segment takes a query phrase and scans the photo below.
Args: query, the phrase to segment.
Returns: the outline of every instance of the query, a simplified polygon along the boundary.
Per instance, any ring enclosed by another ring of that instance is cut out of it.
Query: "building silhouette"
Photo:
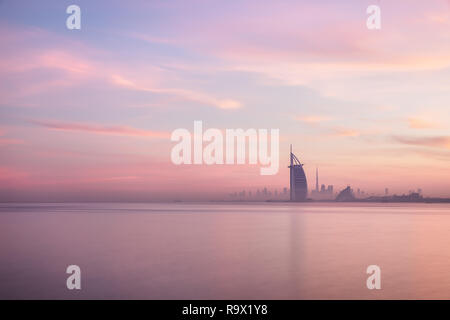
[[[326,187],[323,183],[320,188],[319,190],[319,185],[318,168],[316,168],[316,185],[315,189],[311,191],[311,197],[316,200],[333,200],[334,198],[334,189],[333,185],[329,185]]]
[[[292,152],[292,146],[291,144],[290,155],[290,201],[298,202],[307,200],[307,182],[305,173],[303,169],[303,164],[301,164],[299,160]]]
[[[318,192],[319,192],[319,182],[318,173],[318,169],[316,166],[316,187],[315,191]]]
[[[350,186],[347,186],[346,188],[341,191],[338,195],[336,199],[336,201],[344,201],[342,202],[349,201],[353,201],[356,199],[354,195],[353,191]]]

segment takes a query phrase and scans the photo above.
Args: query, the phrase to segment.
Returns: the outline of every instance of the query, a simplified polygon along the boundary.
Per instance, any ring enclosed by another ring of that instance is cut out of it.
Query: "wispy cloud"
[[[174,44],[174,40],[170,40],[170,39],[151,35],[143,33],[132,32],[125,35],[128,36],[128,37],[144,41],[150,43],[155,44],[153,43],[160,44]]]
[[[306,115],[302,116],[295,116],[295,120],[297,120],[306,123],[312,124],[316,124],[324,122],[329,121],[332,119],[331,117],[318,115]]]
[[[407,119],[409,127],[413,129],[422,129],[439,128],[440,126],[440,124],[435,121],[421,118],[413,117],[411,117]]]
[[[2,129],[0,129],[0,147],[10,145],[15,145],[22,144],[25,142],[21,139],[12,138],[8,137],[5,137],[6,133],[6,131]]]
[[[60,42],[60,37],[50,32],[39,30],[24,30],[0,25],[0,35],[7,35],[5,42],[5,50],[0,53],[0,75],[7,76],[20,74],[20,83],[13,82],[15,90],[0,90],[2,100],[6,103],[17,102],[17,98],[22,98],[33,94],[44,93],[59,88],[85,84],[89,81],[116,85],[133,90],[174,96],[180,99],[191,101],[221,109],[236,109],[243,106],[242,102],[228,98],[218,98],[211,94],[199,89],[192,90],[181,88],[182,84],[175,88],[162,83],[170,83],[176,75],[171,71],[149,64],[138,66],[141,70],[137,79],[130,80],[121,75],[131,71],[136,65],[130,67],[129,63],[115,63],[113,59],[101,59],[100,57],[111,57],[110,53],[101,52],[94,47],[62,40],[61,45],[54,45]],[[141,34],[131,34],[136,38],[151,42],[166,43],[164,39],[155,38]],[[17,39],[22,35],[32,42],[36,37],[42,41],[43,45],[32,47],[25,41],[17,43]],[[49,76],[42,78],[42,72],[49,72]]]
[[[28,173],[20,169],[9,167],[4,166],[0,166],[0,181],[9,181],[22,182],[26,180],[26,179],[29,175]]]
[[[360,136],[361,133],[358,131],[353,129],[345,128],[335,128],[333,129],[332,130],[332,135],[336,136],[347,137],[355,137]]]
[[[441,136],[421,137],[417,137],[397,136],[392,136],[392,139],[395,141],[403,144],[419,146],[434,147],[448,149],[450,149],[450,136]]]
[[[165,94],[177,96],[187,100],[197,102],[208,105],[214,106],[221,109],[236,109],[242,107],[242,104],[238,101],[231,99],[218,99],[207,94],[183,89],[165,88],[158,88],[150,87],[139,85],[134,82],[119,75],[116,74],[111,77],[112,82],[117,85],[134,90],[156,93],[157,94]]]
[[[2,138],[0,138],[0,146],[13,145],[24,144],[24,141],[20,139]]]
[[[87,132],[89,133],[107,135],[132,136],[154,138],[168,138],[170,135],[166,132],[138,129],[132,127],[124,126],[106,126],[98,124],[91,124],[71,122],[50,121],[36,120],[30,121],[34,124],[54,130],[67,131]]]

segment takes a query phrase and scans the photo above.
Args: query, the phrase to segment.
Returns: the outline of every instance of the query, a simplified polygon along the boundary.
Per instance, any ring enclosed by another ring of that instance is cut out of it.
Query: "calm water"
[[[99,204],[0,204],[0,298],[127,298],[150,299],[255,299],[420,298],[450,298],[450,204],[278,204],[272,203],[250,204],[121,204],[103,203]],[[66,290],[66,267],[72,264],[80,265],[82,272],[82,291]],[[367,290],[365,269],[373,263],[381,267],[381,290]]]

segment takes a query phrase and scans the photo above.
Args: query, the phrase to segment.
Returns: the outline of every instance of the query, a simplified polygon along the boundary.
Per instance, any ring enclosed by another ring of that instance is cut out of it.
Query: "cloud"
[[[29,175],[27,172],[23,171],[20,169],[3,166],[0,166],[0,182],[9,181],[24,182]],[[1,188],[4,185],[0,185]]]
[[[138,129],[126,126],[106,126],[98,124],[90,124],[70,122],[48,121],[37,120],[33,120],[31,123],[54,130],[84,132],[96,134],[108,135],[131,136],[154,138],[169,138],[169,133],[165,132]]]
[[[183,89],[165,88],[159,88],[149,87],[138,85],[132,81],[127,79],[119,75],[116,74],[111,76],[111,79],[113,83],[119,86],[135,90],[155,93],[158,94],[167,94],[177,96],[190,101],[199,102],[203,104],[210,105],[214,106],[221,109],[236,109],[242,107],[242,104],[238,101],[230,99],[218,99],[207,94]]]
[[[140,179],[140,177],[136,176],[116,176],[118,177],[114,177],[104,178],[103,181],[109,181],[126,180],[133,180]]]
[[[0,129],[0,147],[6,146],[9,145],[14,145],[23,144],[25,143],[24,140],[20,139],[10,138],[4,137],[6,133],[6,131],[2,129]]]
[[[415,118],[411,117],[407,119],[409,127],[415,129],[424,129],[435,128],[439,128],[440,126],[437,122],[430,120],[419,118]]]
[[[343,128],[334,128],[332,131],[334,136],[351,137],[355,137],[360,136],[361,133],[358,131],[353,129]]]
[[[148,35],[148,34],[132,32],[124,35],[128,36],[128,37],[140,40],[153,44],[172,44],[176,43],[174,41],[167,38],[160,37]]]
[[[0,77],[8,79],[0,90],[0,101],[5,104],[22,105],[30,103],[23,100],[29,96],[44,93],[55,92],[61,88],[77,85],[102,74],[96,62],[92,57],[100,51],[84,44],[74,41],[72,37],[62,37],[56,34],[37,28],[27,28],[4,24],[0,24],[0,38],[2,38],[2,49],[0,53]]]
[[[51,49],[42,51],[36,50],[32,52],[19,53],[13,56],[3,54],[0,64],[2,73],[15,73],[32,71],[38,69],[56,69],[68,72],[74,74],[92,73],[93,67],[88,60],[83,59],[73,54],[62,49]]]
[[[445,136],[423,137],[414,137],[396,136],[392,136],[392,139],[395,141],[403,144],[419,146],[434,147],[439,148],[450,149],[450,136]]]
[[[425,18],[426,19],[432,23],[436,24],[445,25],[450,25],[450,14],[447,12],[435,12],[426,15]]]
[[[417,2],[408,8],[417,14],[412,15],[404,13],[401,5],[388,4],[384,10],[391,12],[391,16],[382,19],[389,27],[389,32],[374,33],[367,30],[361,20],[359,10],[343,10],[342,5],[333,2],[321,3],[291,3],[282,5],[276,2],[262,8],[253,2],[244,5],[240,13],[225,8],[219,17],[215,16],[188,23],[181,19],[189,36],[172,40],[184,49],[188,48],[195,52],[217,58],[230,71],[251,73],[260,77],[262,81],[276,84],[309,86],[326,95],[346,99],[357,96],[366,100],[368,94],[374,95],[375,91],[384,92],[403,90],[411,92],[411,84],[417,85],[419,89],[424,89],[423,80],[416,84],[416,78],[411,76],[411,72],[436,72],[445,71],[450,65],[449,28],[445,25],[428,23],[416,18],[429,12],[437,21],[444,21],[446,17],[438,3],[428,4]],[[398,83],[400,76],[405,78],[404,86],[389,86],[385,80],[386,76]],[[425,84],[435,90],[444,90],[438,80],[434,79]],[[232,19],[233,24],[227,23],[227,19]],[[361,13],[365,9],[362,4]]]
[[[20,139],[14,139],[4,138],[0,138],[0,146],[13,145],[24,144],[24,141]]]
[[[112,55],[89,46],[63,39],[53,33],[38,29],[22,29],[5,25],[0,25],[0,36],[5,35],[4,45],[6,49],[0,52],[0,76],[9,77],[16,80],[12,81],[10,85],[13,89],[0,89],[0,96],[3,103],[18,104],[17,99],[38,93],[53,92],[58,88],[73,86],[96,80],[101,82],[105,81],[110,84],[134,90],[175,96],[181,99],[192,101],[222,109],[236,109],[242,107],[242,103],[233,99],[221,99],[205,92],[170,87],[166,89],[163,85],[147,84],[154,81],[169,83],[173,78],[173,73],[153,65],[134,65],[117,63],[110,59]],[[130,80],[118,75],[129,72],[132,68],[137,68],[141,71],[138,73],[139,81]],[[165,42],[163,40],[154,39],[141,34],[136,34],[132,36],[149,41]],[[41,41],[39,46],[29,45],[37,39]],[[19,40],[23,36],[27,41]],[[41,72],[48,73],[43,77]],[[147,75],[151,74],[152,79]]]
[[[317,124],[323,122],[330,121],[332,118],[326,116],[314,115],[306,115],[304,116],[296,116],[295,119],[299,121],[311,124]]]

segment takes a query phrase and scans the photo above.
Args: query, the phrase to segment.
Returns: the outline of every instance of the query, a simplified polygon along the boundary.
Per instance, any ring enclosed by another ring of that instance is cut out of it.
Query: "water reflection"
[[[121,298],[166,299],[303,299],[450,298],[450,253],[447,248],[450,238],[450,206],[443,204],[436,205],[416,204],[386,205],[261,203],[257,204],[102,204],[1,204],[0,209],[0,247],[2,262],[0,266],[0,298]],[[82,290],[77,292],[65,289],[65,268],[70,264],[78,264],[82,270]],[[367,277],[365,270],[369,264],[378,264],[382,270],[382,290],[368,290],[365,285]]]

